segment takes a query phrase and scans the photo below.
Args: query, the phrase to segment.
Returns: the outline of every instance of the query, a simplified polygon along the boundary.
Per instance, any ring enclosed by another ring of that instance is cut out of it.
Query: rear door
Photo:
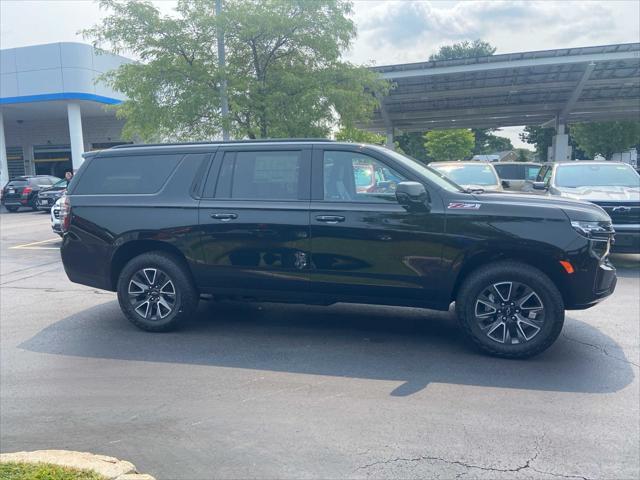
[[[312,293],[345,299],[352,297],[354,301],[373,297],[381,303],[394,303],[403,298],[409,303],[422,302],[437,302],[444,228],[444,215],[442,201],[436,192],[431,192],[431,211],[409,212],[396,202],[395,193],[396,185],[403,180],[420,180],[379,154],[354,150],[339,150],[339,146],[321,148],[314,148],[311,214]]]
[[[267,145],[259,147],[221,146],[212,163],[199,207],[199,223],[201,231],[204,266],[202,270],[203,284],[211,290],[221,292],[228,290],[245,292],[248,296],[258,291],[271,293],[286,298],[307,291],[309,278],[308,272],[310,249],[309,206],[310,198],[310,148],[299,145]]]

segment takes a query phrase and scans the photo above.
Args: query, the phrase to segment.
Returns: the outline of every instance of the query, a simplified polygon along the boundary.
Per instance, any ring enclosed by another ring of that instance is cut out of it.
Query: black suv
[[[39,175],[35,176],[27,176],[17,177],[9,181],[2,190],[2,196],[0,203],[10,212],[15,212],[21,207],[25,207],[30,208],[35,211],[38,210],[38,194],[43,190],[48,189],[61,180],[60,178],[47,175]]]
[[[201,295],[316,304],[347,302],[413,306],[447,310],[454,301],[463,331],[483,350],[502,357],[526,357],[543,351],[553,343],[562,329],[565,309],[587,309],[611,294],[616,286],[616,272],[607,259],[612,233],[610,217],[599,207],[585,202],[520,195],[490,194],[466,191],[440,174],[405,156],[382,147],[315,140],[290,140],[116,147],[90,154],[70,184],[61,212],[64,235],[61,253],[66,273],[72,281],[116,292],[123,312],[137,327],[152,331],[168,330],[193,313]]]

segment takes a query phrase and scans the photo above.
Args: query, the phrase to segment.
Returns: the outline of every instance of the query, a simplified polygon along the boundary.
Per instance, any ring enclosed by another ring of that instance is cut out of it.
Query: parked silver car
[[[501,181],[493,165],[487,162],[471,161],[458,161],[454,162],[433,162],[428,165],[434,169],[464,188],[471,190],[480,190],[497,192],[503,191],[503,187],[508,187],[510,183]]]
[[[551,162],[543,165],[533,186],[536,190],[549,192],[547,194],[573,199],[589,201],[602,207],[611,217],[615,234],[614,252],[640,253],[640,176],[629,164],[617,162],[572,161],[570,162]]]

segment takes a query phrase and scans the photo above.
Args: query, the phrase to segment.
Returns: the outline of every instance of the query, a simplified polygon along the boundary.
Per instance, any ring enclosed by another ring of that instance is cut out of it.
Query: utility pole
[[[224,37],[224,31],[219,25],[217,33],[218,64],[223,73],[220,86],[221,108],[221,112],[223,124],[223,140],[228,142],[229,138],[228,123],[229,113],[229,109],[227,93],[227,84],[225,68],[226,68]],[[222,13],[222,0],[215,0],[215,8],[216,18]]]

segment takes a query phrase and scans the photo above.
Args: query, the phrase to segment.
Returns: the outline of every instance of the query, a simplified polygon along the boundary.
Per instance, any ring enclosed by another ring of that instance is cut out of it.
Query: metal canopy
[[[640,43],[625,44],[516,53],[474,58],[372,67],[384,78],[393,82],[393,87],[370,123],[361,126],[370,130],[388,132],[393,128],[406,132],[453,128],[493,128],[510,126],[614,120],[640,119]]]

